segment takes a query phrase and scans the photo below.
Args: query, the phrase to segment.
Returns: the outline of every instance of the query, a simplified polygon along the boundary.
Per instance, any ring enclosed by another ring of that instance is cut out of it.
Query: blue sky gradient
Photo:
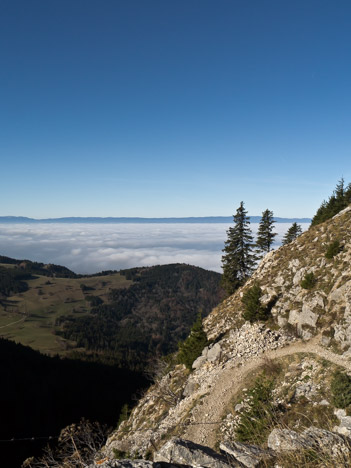
[[[243,199],[251,215],[258,215],[267,207],[280,217],[311,217],[323,199],[329,196],[341,175],[350,183],[351,100],[351,1],[297,0],[293,2],[278,0],[101,0],[2,0],[0,4],[0,151],[2,174],[0,189],[0,215],[30,216],[35,218],[69,216],[140,216],[145,217],[231,215]]]

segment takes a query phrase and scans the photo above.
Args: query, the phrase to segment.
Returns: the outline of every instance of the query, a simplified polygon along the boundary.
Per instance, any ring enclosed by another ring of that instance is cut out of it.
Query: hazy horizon
[[[81,223],[92,222],[103,223],[107,222],[116,223],[122,222],[131,223],[137,222],[154,223],[163,223],[161,222],[178,223],[186,222],[193,223],[204,223],[208,222],[225,223],[233,221],[233,215],[219,216],[214,215],[206,216],[153,217],[145,217],[141,216],[129,217],[115,217],[111,216],[101,217],[89,216],[85,217],[79,216],[74,216],[68,217],[64,216],[59,218],[52,217],[44,218],[38,218],[19,216],[14,216],[10,215],[4,216],[0,216],[0,222],[19,222],[23,223],[28,222],[44,223],[51,222],[70,222]],[[296,217],[292,218],[284,217],[274,217],[274,220],[278,223],[287,223],[296,221],[305,222],[310,222],[311,218]],[[260,222],[262,216],[253,215],[248,217],[252,223]]]
[[[227,230],[232,224],[127,224],[0,224],[0,237],[1,255],[19,259],[26,259],[46,263],[53,263],[65,266],[76,273],[87,274],[97,273],[104,270],[117,270],[135,267],[174,263],[186,263],[214,271],[221,272],[221,258]],[[279,246],[282,238],[289,227],[288,223],[277,223],[274,228],[278,234],[274,246]],[[257,231],[258,223],[250,223],[254,235]],[[302,224],[303,230],[308,229],[310,223]]]

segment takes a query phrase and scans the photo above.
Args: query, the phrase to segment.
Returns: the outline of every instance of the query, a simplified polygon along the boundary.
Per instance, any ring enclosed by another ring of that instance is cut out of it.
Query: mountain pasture
[[[27,280],[28,290],[19,294],[5,298],[0,301],[0,336],[30,346],[35,349],[48,354],[64,354],[74,344],[54,334],[58,327],[55,321],[60,317],[71,315],[82,316],[89,314],[90,305],[86,298],[88,296],[98,296],[105,301],[111,289],[127,288],[132,282],[119,273],[107,274],[109,275],[78,278],[60,278],[37,275],[32,279]],[[1,266],[13,269],[15,265],[2,264]],[[82,284],[86,287],[83,292]]]

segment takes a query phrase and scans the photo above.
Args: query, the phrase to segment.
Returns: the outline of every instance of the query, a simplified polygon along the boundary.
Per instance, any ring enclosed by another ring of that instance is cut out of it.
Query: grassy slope
[[[80,287],[81,283],[95,289],[87,291],[86,295],[97,295],[106,300],[110,289],[126,288],[133,283],[118,273],[109,275],[81,278],[55,278],[39,275],[34,279],[26,281],[29,287],[28,291],[10,297],[0,303],[0,336],[16,341],[45,353],[54,354],[58,353],[64,354],[69,343],[54,334],[55,326],[55,321],[58,317],[73,314],[79,316],[86,315],[90,307]],[[8,268],[15,266],[6,264],[1,266]]]

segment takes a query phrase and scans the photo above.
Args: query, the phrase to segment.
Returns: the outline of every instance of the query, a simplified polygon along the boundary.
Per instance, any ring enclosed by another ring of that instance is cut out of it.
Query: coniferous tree
[[[324,201],[318,209],[314,217],[313,217],[311,225],[316,225],[321,223],[331,218],[348,206],[351,202],[351,183],[345,187],[345,183],[343,178],[341,178],[332,194],[329,198],[328,201]]]
[[[255,267],[257,258],[253,251],[254,246],[252,233],[250,227],[250,219],[247,215],[247,210],[246,212],[242,201],[236,213],[233,217],[234,221],[234,227],[230,227],[227,232],[227,238],[223,251],[222,262],[223,272],[222,283],[225,290],[231,294],[248,279]]]
[[[245,308],[243,314],[243,318],[251,322],[252,323],[259,320],[266,320],[268,317],[268,311],[267,307],[263,307],[261,303],[261,297],[263,294],[262,290],[260,287],[259,283],[255,282],[252,287],[247,290],[244,294],[242,298],[242,302]]]
[[[295,222],[294,222],[287,232],[283,238],[282,243],[284,245],[286,245],[290,243],[296,239],[302,232],[302,227]]]
[[[179,344],[179,350],[177,358],[178,362],[184,364],[189,369],[191,369],[193,363],[200,355],[203,349],[207,344],[207,337],[205,332],[203,328],[201,312],[200,314],[199,312],[196,322],[194,323],[189,336],[186,339],[186,340]]]
[[[273,232],[274,224],[275,222],[273,216],[273,212],[267,209],[263,213],[259,225],[257,237],[256,244],[260,257],[263,257],[266,253],[270,251],[274,240],[277,234]]]

